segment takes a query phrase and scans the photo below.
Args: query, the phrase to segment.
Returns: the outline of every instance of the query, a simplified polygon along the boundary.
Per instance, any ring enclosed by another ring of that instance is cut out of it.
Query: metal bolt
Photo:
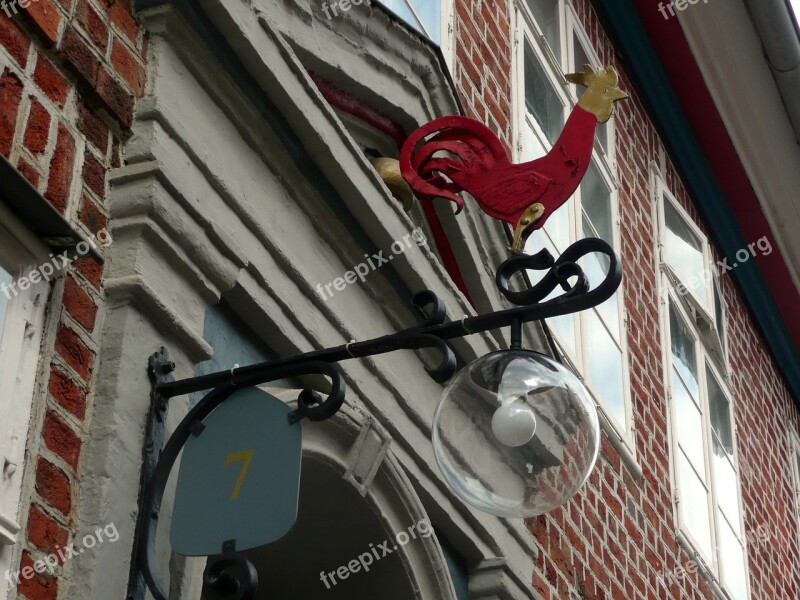
[[[176,366],[175,362],[170,361],[162,364],[162,373],[165,375],[169,374],[175,371],[176,367]]]

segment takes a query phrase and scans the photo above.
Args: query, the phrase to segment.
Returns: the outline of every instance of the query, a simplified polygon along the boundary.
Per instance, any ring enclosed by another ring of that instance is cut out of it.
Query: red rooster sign
[[[590,163],[596,124],[607,122],[613,113],[615,102],[629,97],[618,86],[618,74],[612,66],[596,71],[586,64],[584,72],[566,75],[567,80],[586,87],[551,151],[543,157],[523,164],[512,164],[502,143],[490,129],[478,121],[460,116],[450,116],[436,119],[414,131],[402,146],[400,160],[401,173],[419,199],[429,200],[440,197],[453,201],[460,213],[464,203],[459,193],[466,192],[472,196],[484,212],[495,218],[508,222],[515,228],[511,252],[518,252],[531,232],[542,227],[550,214],[567,201],[578,187]]]

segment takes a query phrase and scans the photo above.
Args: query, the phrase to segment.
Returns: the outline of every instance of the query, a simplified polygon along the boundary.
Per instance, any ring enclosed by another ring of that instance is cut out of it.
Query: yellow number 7
[[[243,461],[243,466],[235,485],[231,498],[233,500],[237,499],[244,481],[246,474],[254,455],[254,449],[250,449],[245,451],[228,455],[225,463],[225,467],[236,462]]]

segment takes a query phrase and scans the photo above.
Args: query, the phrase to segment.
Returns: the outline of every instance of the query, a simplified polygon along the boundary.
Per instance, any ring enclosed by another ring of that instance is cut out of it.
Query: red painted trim
[[[710,165],[718,184],[726,197],[732,212],[747,242],[752,244],[766,234],[772,239],[772,232],[758,199],[691,51],[677,18],[664,19],[655,0],[634,0],[640,18],[648,33],[685,114]],[[756,260],[767,286],[796,345],[800,349],[800,314],[797,310],[798,296],[791,283],[790,272],[778,248],[773,243],[773,252],[768,256],[758,256]]]
[[[444,266],[451,278],[462,293],[474,308],[474,305],[465,282],[458,266],[456,258],[432,201],[420,202],[426,217]]]
[[[394,140],[399,150],[407,137],[405,130],[401,125],[356,97],[340,89],[313,71],[308,71],[309,75],[327,101],[333,106],[362,120],[376,129],[386,134]]]
[[[326,100],[333,106],[360,119],[393,139],[397,145],[399,152],[408,136],[403,127],[398,123],[354,96],[340,89],[313,71],[309,71],[310,76]],[[446,270],[458,288],[471,304],[473,304],[453,251],[440,220],[431,202],[421,202],[423,209],[444,266]]]

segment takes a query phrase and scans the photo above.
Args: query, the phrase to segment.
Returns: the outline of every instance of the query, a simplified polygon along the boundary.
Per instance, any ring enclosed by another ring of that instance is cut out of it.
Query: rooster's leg
[[[535,203],[524,212],[517,224],[515,229],[512,246],[508,248],[510,252],[514,253],[520,251],[520,247],[525,241],[530,233],[530,227],[541,218],[545,211],[545,207],[540,203]]]

